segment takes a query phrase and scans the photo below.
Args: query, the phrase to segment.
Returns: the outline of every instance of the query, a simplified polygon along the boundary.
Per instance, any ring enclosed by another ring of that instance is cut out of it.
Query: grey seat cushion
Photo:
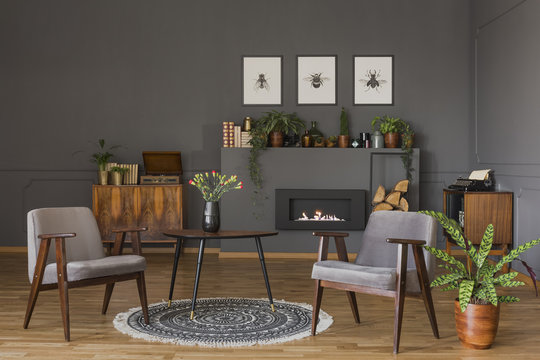
[[[315,262],[312,272],[312,278],[314,279],[345,283],[371,287],[387,290],[395,290],[396,286],[396,268],[379,267],[358,265],[353,263],[331,260]],[[406,290],[410,292],[420,292],[417,272],[415,268],[407,270],[407,279]]]
[[[146,261],[144,257],[137,255],[122,255],[118,256],[110,256],[99,259],[79,261],[72,261],[66,264],[68,281],[76,281],[85,279],[102,277],[112,275],[119,275],[136,272],[144,271],[146,267]],[[49,284],[57,282],[56,263],[51,263],[46,266],[42,284]]]

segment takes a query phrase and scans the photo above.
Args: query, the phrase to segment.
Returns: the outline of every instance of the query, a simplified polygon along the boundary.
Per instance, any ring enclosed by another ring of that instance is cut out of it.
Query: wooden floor
[[[461,347],[456,336],[453,319],[453,293],[433,292],[441,339],[434,339],[422,302],[413,298],[406,300],[400,355],[392,356],[393,303],[391,299],[359,294],[358,299],[360,310],[361,324],[354,324],[344,292],[326,289],[321,308],[334,317],[334,324],[322,334],[278,345],[215,349],[154,343],[133,339],[115,330],[112,323],[115,314],[139,305],[135,281],[121,283],[115,288],[107,316],[100,314],[104,285],[70,290],[71,342],[64,342],[57,291],[47,291],[40,294],[29,328],[25,331],[22,326],[29,289],[25,254],[0,253],[0,315],[0,359],[97,359],[250,359],[394,359],[540,359],[540,299],[534,298],[534,291],[526,286],[510,292],[522,298],[521,304],[503,305],[498,334],[493,348],[488,350],[467,350]],[[220,259],[214,254],[208,254],[205,258],[198,297],[267,297],[258,259]],[[310,277],[312,261],[303,259],[268,259],[267,265],[274,298],[297,302],[311,303],[313,287]],[[150,304],[167,298],[173,254],[148,254],[147,288]],[[180,264],[174,298],[190,298],[193,284],[196,254],[184,254]]]

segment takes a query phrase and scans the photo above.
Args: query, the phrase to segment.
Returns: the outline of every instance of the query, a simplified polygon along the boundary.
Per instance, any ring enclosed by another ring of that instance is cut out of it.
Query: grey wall
[[[540,144],[537,137],[540,132],[540,104],[537,97],[540,92],[540,82],[537,59],[540,55],[540,47],[537,39],[540,32],[540,2],[532,0],[523,1],[519,0],[493,1],[474,1],[473,12],[473,26],[476,36],[476,116],[472,122],[474,126],[472,146],[471,168],[491,168],[495,170],[496,179],[499,188],[514,191],[514,247],[540,237],[540,226],[537,218],[540,208]],[[540,248],[533,248],[520,257],[526,261],[538,272],[540,268]],[[525,270],[517,261],[512,266],[523,271]]]
[[[4,231],[0,245],[25,245],[25,211],[38,206],[91,205],[90,184],[96,181],[95,166],[88,162],[88,155],[93,149],[89,142],[104,137],[109,143],[125,145],[115,154],[118,162],[141,162],[142,150],[182,150],[185,180],[198,171],[220,167],[221,121],[240,121],[246,115],[257,117],[269,108],[241,107],[241,55],[284,55],[284,111],[297,113],[306,121],[316,120],[325,134],[337,134],[340,106],[349,109],[352,134],[370,130],[369,123],[373,116],[385,114],[402,117],[412,124],[417,133],[415,146],[421,148],[420,207],[440,209],[442,205],[442,187],[469,171],[471,111],[472,48],[470,0],[353,0],[126,1],[30,1],[0,0],[0,117],[3,126],[0,135],[0,188],[2,192],[0,211]],[[338,106],[295,106],[294,60],[297,54],[338,54]],[[395,57],[395,106],[352,106],[352,55],[392,53]],[[202,201],[192,188],[188,194],[188,224],[198,228]],[[84,154],[72,155],[75,150],[86,150]]]

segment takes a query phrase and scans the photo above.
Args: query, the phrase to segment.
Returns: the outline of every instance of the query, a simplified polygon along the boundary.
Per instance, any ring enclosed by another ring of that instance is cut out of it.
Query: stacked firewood
[[[397,182],[390,192],[387,195],[385,188],[380,184],[373,198],[372,202],[373,208],[373,212],[383,210],[408,211],[409,205],[405,197],[408,190],[409,181],[405,179]]]

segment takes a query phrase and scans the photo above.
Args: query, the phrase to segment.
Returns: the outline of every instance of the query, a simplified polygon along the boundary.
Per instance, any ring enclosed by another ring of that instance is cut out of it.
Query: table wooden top
[[[168,229],[162,233],[166,236],[178,238],[215,239],[252,238],[257,237],[263,237],[274,236],[278,234],[278,232],[260,231],[256,231],[248,230],[244,231],[240,230],[222,230],[215,233],[211,233],[205,232],[200,229]]]

